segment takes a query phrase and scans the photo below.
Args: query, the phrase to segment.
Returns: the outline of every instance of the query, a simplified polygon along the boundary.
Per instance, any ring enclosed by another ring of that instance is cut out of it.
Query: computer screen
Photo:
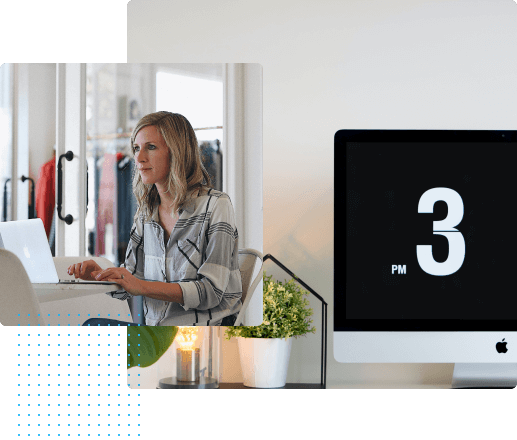
[[[517,294],[514,287],[515,250],[517,239],[513,209],[515,188],[514,169],[517,157],[517,131],[453,130],[340,130],[335,135],[334,333],[339,336],[349,335],[344,348],[335,343],[335,356],[338,361],[376,361],[375,344],[383,344],[378,362],[463,362],[470,346],[473,362],[517,362],[508,349],[517,329]],[[471,339],[473,335],[483,339],[487,354]],[[507,348],[506,356],[501,357],[496,345]],[[471,342],[458,342],[457,336],[467,336]],[[397,349],[412,352],[398,356]]]

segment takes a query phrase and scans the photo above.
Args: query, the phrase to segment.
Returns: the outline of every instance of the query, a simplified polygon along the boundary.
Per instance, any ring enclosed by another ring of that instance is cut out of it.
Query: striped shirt
[[[141,279],[179,284],[182,290],[184,305],[143,296],[145,326],[166,326],[221,325],[222,318],[239,312],[242,305],[242,285],[238,262],[238,235],[233,207],[227,194],[211,189],[189,199],[180,207],[179,217],[166,244],[164,238],[164,231],[159,222],[158,209],[155,209],[152,219],[146,223],[141,216],[132,226],[124,266],[136,277]],[[130,295],[126,292],[110,292],[111,296],[124,300]]]

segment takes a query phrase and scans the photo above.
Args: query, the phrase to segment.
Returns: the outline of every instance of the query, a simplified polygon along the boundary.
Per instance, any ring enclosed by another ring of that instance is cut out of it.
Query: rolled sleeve
[[[183,294],[183,304],[181,305],[185,311],[192,309],[197,309],[200,303],[200,297],[198,289],[196,282],[180,282],[179,285],[182,290]]]
[[[228,197],[220,197],[216,201],[211,217],[207,235],[206,259],[198,270],[198,281],[179,282],[183,292],[184,309],[208,310],[218,306],[227,292],[229,287],[234,288],[238,283],[231,283],[232,276],[237,277],[240,283],[240,273],[238,269],[238,234],[236,228],[234,210]],[[237,292],[228,292],[231,294],[241,294],[242,287],[236,287]]]

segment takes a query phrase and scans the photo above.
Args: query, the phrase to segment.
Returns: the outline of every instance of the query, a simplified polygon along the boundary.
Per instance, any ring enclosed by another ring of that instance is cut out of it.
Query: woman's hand
[[[68,267],[67,271],[69,275],[74,275],[76,279],[79,278],[85,280],[93,281],[95,279],[92,275],[92,271],[100,271],[103,269],[93,260],[86,260],[80,263],[74,264]]]
[[[113,267],[103,270],[93,271],[92,276],[95,281],[107,281],[114,282],[121,286],[125,291],[135,296],[144,295],[148,292],[146,289],[148,282],[139,279],[132,275],[127,269],[120,267]]]

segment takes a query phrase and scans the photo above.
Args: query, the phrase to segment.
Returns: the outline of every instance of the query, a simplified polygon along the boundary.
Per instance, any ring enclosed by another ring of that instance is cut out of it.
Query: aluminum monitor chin
[[[513,213],[516,200],[517,131],[451,130],[340,130],[335,134],[334,279],[334,357],[338,362],[385,363],[517,363],[517,290],[515,286],[517,258],[517,219]]]

